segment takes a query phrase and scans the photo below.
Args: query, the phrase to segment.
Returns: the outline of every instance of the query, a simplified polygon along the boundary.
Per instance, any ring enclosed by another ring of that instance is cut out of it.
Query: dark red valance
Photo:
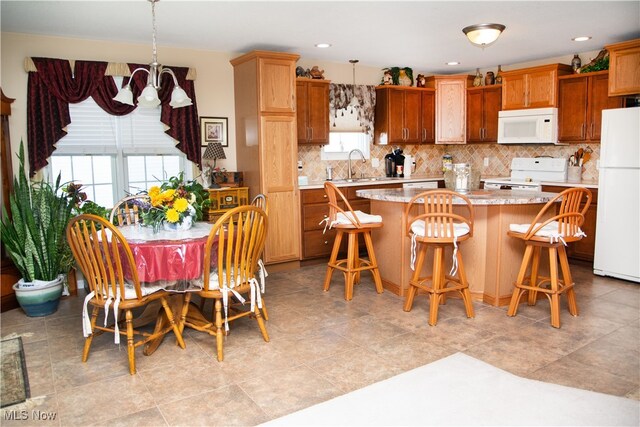
[[[73,74],[69,61],[64,59],[32,58],[37,70],[29,73],[28,85],[27,116],[28,149],[31,176],[47,164],[47,160],[53,152],[57,141],[67,134],[62,129],[71,123],[69,112],[69,103],[79,103],[91,96],[101,108],[110,114],[119,116],[131,113],[136,107],[123,104],[112,99],[117,93],[118,89],[112,77],[104,74],[107,66],[107,62],[91,61],[75,61]],[[194,105],[175,109],[168,106],[174,84],[170,76],[164,75],[161,82],[160,94],[161,104],[161,121],[169,127],[166,133],[178,141],[177,148],[186,154],[187,158],[201,167],[200,144],[200,132],[195,93],[194,82],[186,79],[188,69],[180,67],[169,67],[175,73],[178,83],[192,100]],[[131,85],[135,100],[146,84],[147,73],[137,73]],[[143,65],[129,64],[131,71],[139,67],[149,68]]]

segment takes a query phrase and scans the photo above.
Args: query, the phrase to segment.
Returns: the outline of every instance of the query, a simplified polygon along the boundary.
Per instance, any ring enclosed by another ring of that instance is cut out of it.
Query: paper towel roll
[[[412,173],[412,166],[413,160],[412,156],[408,155],[405,155],[404,166],[404,177],[406,178],[410,178]]]

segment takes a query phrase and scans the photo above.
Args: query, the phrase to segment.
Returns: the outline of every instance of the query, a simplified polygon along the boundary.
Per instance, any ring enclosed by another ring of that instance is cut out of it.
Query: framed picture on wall
[[[224,147],[228,147],[228,118],[224,117],[200,117],[201,137],[201,146],[207,146],[209,143],[214,142],[220,143]]]

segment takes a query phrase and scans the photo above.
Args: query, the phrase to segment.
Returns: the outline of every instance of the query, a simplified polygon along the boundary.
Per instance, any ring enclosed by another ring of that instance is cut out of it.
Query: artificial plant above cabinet
[[[508,110],[530,108],[538,108],[557,107],[557,80],[559,76],[570,74],[574,71],[571,66],[563,64],[552,64],[535,67],[502,72],[503,81],[502,86],[502,110]]]
[[[563,76],[558,79],[559,90],[558,103],[558,141],[575,143],[592,142],[599,142],[601,137],[601,125],[602,109],[622,108],[622,97],[608,97],[608,71],[601,71],[592,73]]]
[[[329,80],[299,79],[296,80],[296,101],[297,123],[297,134],[298,144],[329,144]]]
[[[375,134],[375,143],[380,145],[397,144],[416,144],[433,142],[434,112],[434,98],[433,89],[386,85],[376,87]]]
[[[632,95],[640,93],[640,39],[637,39],[610,45],[604,47],[610,52],[610,63],[609,88],[608,92],[609,96],[622,95]]]
[[[498,128],[498,113],[501,109],[502,95],[502,90],[500,85],[487,86],[468,88],[466,104],[467,106],[466,115],[467,143],[486,143],[497,142]]]

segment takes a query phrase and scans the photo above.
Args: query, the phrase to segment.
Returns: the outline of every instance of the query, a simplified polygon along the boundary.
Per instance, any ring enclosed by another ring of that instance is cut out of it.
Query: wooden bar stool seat
[[[345,277],[345,300],[350,301],[353,297],[353,288],[355,283],[359,283],[361,271],[371,271],[374,281],[377,293],[383,293],[383,288],[371,236],[371,230],[383,227],[382,217],[364,213],[360,211],[354,211],[345,197],[335,185],[329,182],[325,182],[324,187],[329,199],[329,214],[327,227],[336,229],[336,236],[328,264],[323,287],[324,291],[328,291],[334,269],[342,271]],[[348,240],[347,258],[338,259],[341,243],[346,233]],[[360,258],[358,238],[361,234],[364,238],[368,259]],[[347,209],[343,210],[338,203],[338,196],[340,197],[340,201]]]
[[[580,228],[584,221],[584,215],[590,205],[592,196],[591,192],[585,188],[570,188],[560,193],[546,204],[530,224],[510,224],[509,236],[523,240],[526,245],[524,255],[515,285],[507,315],[515,317],[520,300],[524,293],[528,291],[528,305],[535,305],[538,293],[541,292],[549,299],[551,307],[551,325],[556,328],[560,328],[560,296],[566,292],[569,313],[574,316],[578,316],[578,311],[574,289],[574,285],[569,266],[565,246],[569,243],[582,239],[585,235]],[[549,277],[539,275],[540,256],[543,248],[548,249],[549,261]],[[545,220],[541,220],[556,208],[558,201],[560,201],[556,215]],[[558,260],[563,277],[559,279]],[[526,275],[530,267],[530,273]]]
[[[433,326],[437,324],[439,305],[446,301],[446,294],[450,292],[459,292],[464,302],[467,318],[474,318],[474,311],[461,253],[457,245],[473,236],[473,208],[469,199],[461,194],[448,190],[432,190],[416,195],[405,208],[404,216],[405,220],[404,227],[408,236],[412,239],[412,266],[414,270],[405,300],[404,311],[411,311],[415,295],[419,289],[426,291],[430,299],[429,325]],[[429,246],[434,249],[432,276],[420,276]],[[444,248],[453,246],[453,268],[448,275],[445,271]],[[460,206],[466,208],[467,217],[453,213],[453,201],[457,198],[465,203]]]

